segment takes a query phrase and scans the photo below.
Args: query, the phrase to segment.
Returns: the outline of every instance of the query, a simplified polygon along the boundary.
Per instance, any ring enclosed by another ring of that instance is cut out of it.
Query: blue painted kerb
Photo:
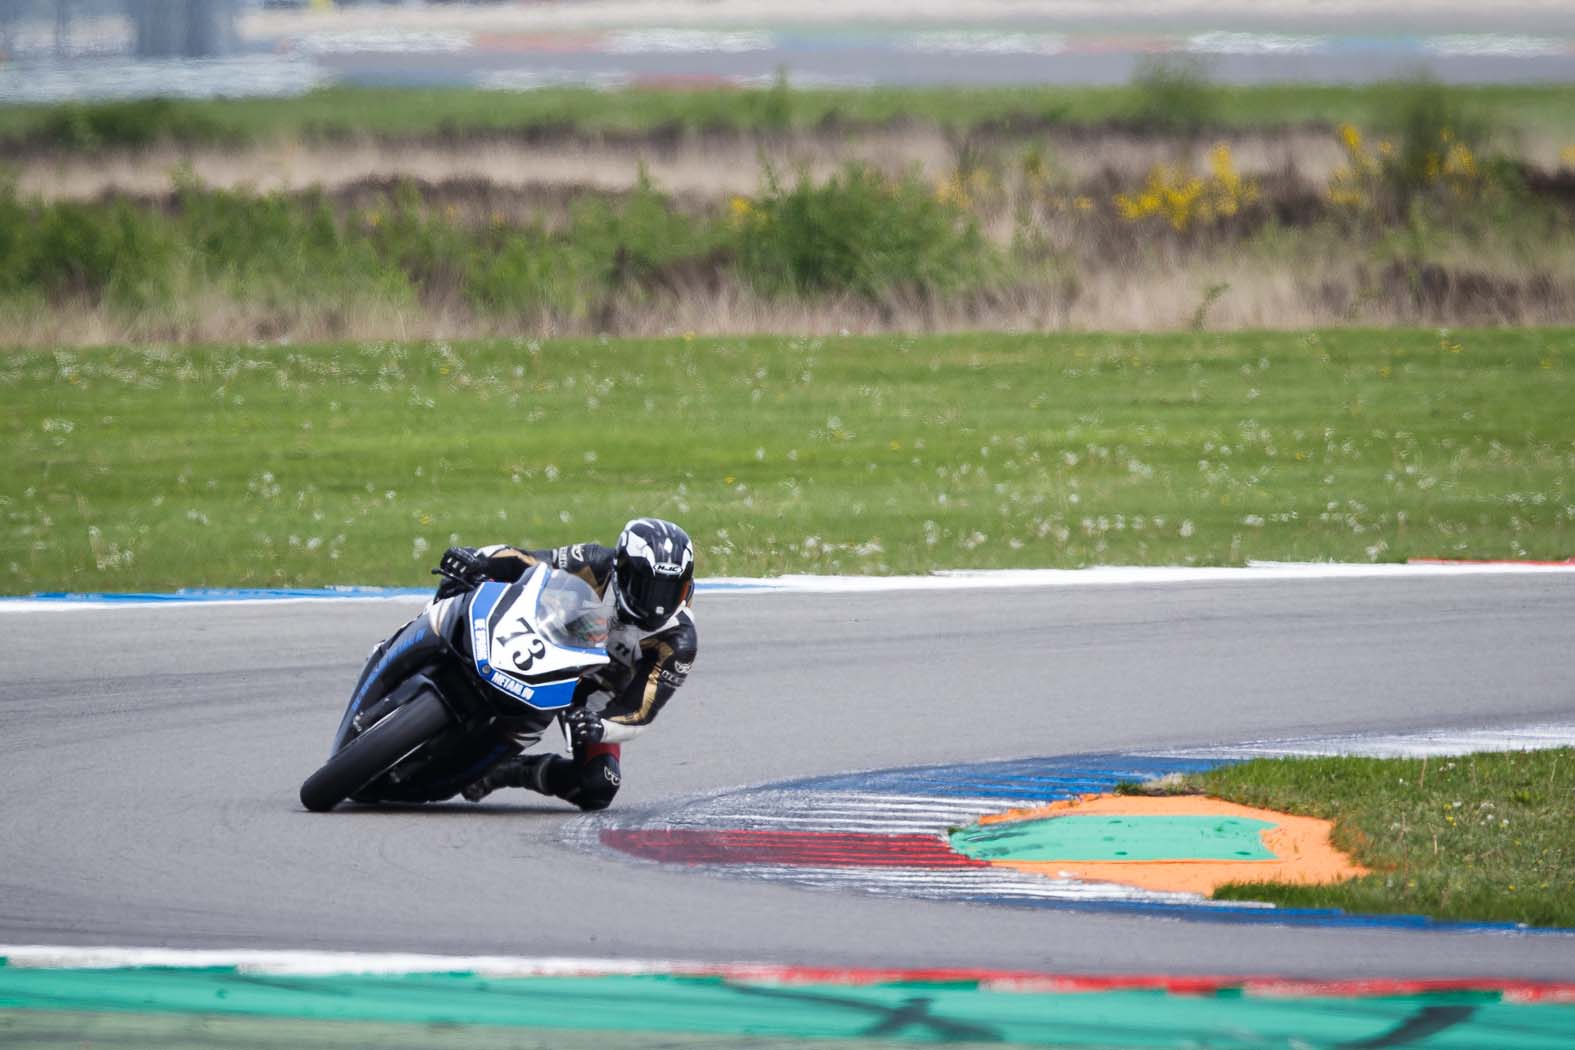
[[[56,604],[121,604],[125,605],[316,599],[380,599],[429,597],[433,592],[433,588],[350,586],[332,586],[319,588],[182,588],[173,592],[37,592],[29,595],[0,596],[3,601],[27,601]],[[775,589],[773,582],[698,581],[695,588],[700,592],[754,591]]]

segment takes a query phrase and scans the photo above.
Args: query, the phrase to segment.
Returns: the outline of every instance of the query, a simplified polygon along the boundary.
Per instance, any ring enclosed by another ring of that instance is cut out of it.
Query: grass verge
[[[544,545],[612,535],[636,512],[678,518],[698,538],[701,574],[910,573],[938,568],[1240,563],[1250,559],[1402,560],[1410,556],[1566,558],[1575,547],[1575,330],[1433,331],[1141,335],[977,335],[946,337],[686,339],[28,351],[0,354],[0,521],[0,593],[244,584],[420,583],[445,544],[510,540]]]
[[[1334,843],[1374,872],[1362,878],[1324,887],[1242,882],[1219,888],[1216,899],[1269,901],[1288,907],[1341,908],[1354,913],[1420,913],[1442,919],[1516,922],[1540,926],[1575,927],[1575,841],[1569,834],[1575,822],[1575,748],[1540,751],[1476,754],[1454,758],[1386,759],[1347,757],[1255,760],[1187,778],[1187,784],[1229,801],[1334,820]]]
[[[74,151],[145,147],[160,143],[227,146],[284,139],[530,137],[561,135],[668,135],[702,131],[768,132],[831,127],[875,127],[907,122],[933,123],[955,131],[1123,125],[1139,130],[1164,128],[1267,129],[1300,124],[1373,123],[1384,119],[1408,84],[1223,86],[1173,75],[1139,75],[1132,84],[1109,87],[922,88],[837,90],[770,88],[751,90],[601,90],[570,88],[510,93],[472,89],[330,88],[295,97],[0,106],[0,141],[11,147]],[[1440,86],[1451,105],[1470,108],[1485,123],[1522,132],[1575,138],[1575,85]]]

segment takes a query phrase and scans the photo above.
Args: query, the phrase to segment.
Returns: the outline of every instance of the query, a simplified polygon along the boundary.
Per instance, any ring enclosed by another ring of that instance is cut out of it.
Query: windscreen
[[[554,570],[549,574],[538,599],[536,614],[537,633],[553,644],[577,648],[605,648],[608,632],[608,610],[589,585],[576,575]]]

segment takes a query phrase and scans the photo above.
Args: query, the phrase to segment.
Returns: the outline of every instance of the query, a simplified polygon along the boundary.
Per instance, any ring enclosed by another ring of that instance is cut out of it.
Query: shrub
[[[1141,127],[1185,133],[1196,133],[1216,122],[1219,109],[1219,93],[1208,77],[1206,68],[1199,59],[1173,56],[1142,58],[1135,68],[1131,83],[1133,120]]]
[[[317,302],[335,299],[357,290],[372,290],[386,296],[409,288],[394,262],[368,238],[338,217],[320,193],[291,196],[280,193],[258,196],[247,193],[208,189],[192,182],[179,182],[172,232],[186,248],[190,272],[199,284],[217,285],[240,297],[279,303],[294,301]]]
[[[473,268],[470,256],[474,249],[469,231],[429,214],[415,186],[402,181],[384,206],[373,208],[361,215],[353,236],[367,245],[371,258],[369,265],[387,267],[401,274],[410,286],[429,299],[440,300],[465,292]]]
[[[7,250],[16,288],[39,291],[55,300],[81,295],[93,301],[109,298],[126,305],[140,306],[153,304],[167,297],[175,248],[154,217],[123,202],[100,205],[77,202],[60,202],[38,207],[31,216],[29,235],[11,242]]]
[[[488,237],[467,272],[464,291],[469,302],[478,309],[495,315],[528,314],[552,308],[577,318],[586,316],[598,297],[598,290],[586,271],[584,260],[563,244],[533,227],[518,229],[499,227]]]
[[[1387,185],[1402,207],[1445,180],[1474,181],[1480,176],[1475,156],[1483,152],[1486,137],[1483,129],[1440,84],[1427,78],[1397,84],[1377,124],[1394,137],[1395,146],[1383,164]]]
[[[41,144],[67,150],[93,150],[113,147],[140,148],[162,141],[191,142],[212,141],[226,137],[214,121],[190,105],[167,99],[155,98],[85,104],[71,103],[49,109],[35,126],[30,138]]]
[[[872,299],[895,289],[954,291],[982,282],[994,259],[971,217],[958,205],[941,200],[915,176],[894,180],[856,163],[819,186],[803,175],[792,189],[783,189],[768,172],[765,192],[756,200],[739,199],[734,206],[741,270],[758,289],[772,294],[850,293]]]
[[[600,282],[614,289],[648,287],[677,261],[705,256],[717,248],[720,236],[716,224],[680,213],[643,173],[631,195],[616,203],[600,197],[584,198],[571,209],[571,224],[566,236],[594,272]]]
[[[1347,162],[1335,172],[1329,186],[1330,201],[1353,211],[1394,219],[1412,215],[1417,205],[1434,205],[1435,216],[1468,214],[1461,204],[1478,205],[1491,190],[1516,190],[1521,185],[1518,166],[1490,152],[1490,138],[1484,125],[1458,103],[1458,96],[1429,79],[1390,84],[1376,125],[1376,143],[1351,124],[1340,125],[1339,134]]]

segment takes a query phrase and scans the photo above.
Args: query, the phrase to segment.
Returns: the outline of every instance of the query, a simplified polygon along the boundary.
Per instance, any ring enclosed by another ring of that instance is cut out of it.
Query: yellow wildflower
[[[1443,173],[1447,176],[1473,180],[1479,172],[1473,153],[1465,144],[1458,142],[1451,146],[1443,161]]]
[[[1256,183],[1242,178],[1235,170],[1229,146],[1222,143],[1214,148],[1209,157],[1210,174],[1207,179],[1187,175],[1169,166],[1159,165],[1151,170],[1141,194],[1118,194],[1113,200],[1118,211],[1127,221],[1139,221],[1155,216],[1162,218],[1179,233],[1192,226],[1234,216],[1246,205],[1258,199],[1259,191]]]
[[[1242,181],[1234,168],[1232,153],[1228,143],[1218,143],[1210,153],[1210,170],[1220,187],[1233,194],[1238,192]]]
[[[942,204],[952,204],[961,207],[967,207],[969,202],[969,195],[963,179],[959,174],[955,173],[937,184],[935,192],[935,199]]]

